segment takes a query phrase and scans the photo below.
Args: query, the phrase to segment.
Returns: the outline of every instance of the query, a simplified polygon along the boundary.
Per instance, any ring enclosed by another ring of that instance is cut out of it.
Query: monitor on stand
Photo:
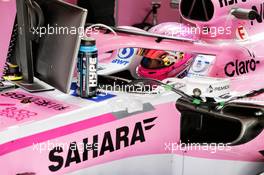
[[[18,44],[16,57],[16,61],[21,68],[23,76],[23,81],[16,81],[15,83],[22,88],[30,92],[37,92],[51,90],[55,88],[65,93],[69,92],[77,57],[80,44],[81,38],[78,32],[66,32],[72,29],[79,29],[85,25],[87,11],[81,8],[59,0],[16,0],[17,4],[17,22],[19,30],[18,35]],[[54,28],[53,32],[49,31]]]
[[[32,31],[31,33],[32,27],[38,27],[33,25],[33,13],[30,13],[29,0],[16,0],[17,12],[17,26],[15,23],[14,27],[18,26],[18,30],[16,44],[16,52],[14,53],[16,57],[16,61],[20,67],[22,71],[23,79],[22,81],[13,81],[13,84],[14,83],[20,87],[30,92],[37,92],[42,91],[53,90],[54,88],[45,83],[38,80],[38,79],[34,78],[34,66],[33,51],[32,46],[34,41],[34,37]]]

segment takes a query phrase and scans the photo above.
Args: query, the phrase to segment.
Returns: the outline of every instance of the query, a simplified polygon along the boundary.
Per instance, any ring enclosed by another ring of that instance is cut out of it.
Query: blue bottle
[[[78,94],[83,98],[88,98],[95,97],[97,93],[98,83],[98,77],[97,73],[98,63],[98,51],[96,47],[96,40],[92,38],[86,37],[87,38],[82,38],[78,56],[78,62],[77,66],[78,70]]]

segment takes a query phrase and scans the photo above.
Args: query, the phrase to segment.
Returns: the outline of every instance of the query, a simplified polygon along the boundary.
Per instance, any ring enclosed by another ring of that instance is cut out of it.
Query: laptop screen
[[[7,56],[10,40],[12,33],[13,26],[16,13],[16,1],[14,0],[0,0],[0,9],[1,13],[0,18],[0,77],[2,77],[3,71]]]

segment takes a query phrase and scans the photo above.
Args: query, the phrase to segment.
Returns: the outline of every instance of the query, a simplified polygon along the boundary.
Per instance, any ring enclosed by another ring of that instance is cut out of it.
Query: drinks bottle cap
[[[94,38],[88,37],[83,37],[81,41],[81,45],[88,46],[92,46],[96,45],[96,40]]]

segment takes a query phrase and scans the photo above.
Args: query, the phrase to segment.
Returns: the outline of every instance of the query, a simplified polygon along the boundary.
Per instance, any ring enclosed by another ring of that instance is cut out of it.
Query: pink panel
[[[154,0],[132,0],[134,1],[126,0],[118,0],[118,25],[133,25],[133,24],[142,22],[144,18],[151,8],[151,2]],[[179,21],[179,13],[177,9],[174,9],[170,8],[170,0],[159,0],[161,1],[158,1],[162,3],[162,7],[159,11],[158,17],[158,21],[159,23],[166,22],[175,22]]]
[[[34,172],[39,175],[55,174],[59,175],[108,162],[136,156],[156,154],[170,154],[170,151],[164,149],[164,143],[175,142],[179,142],[179,114],[176,109],[174,103],[157,105],[154,111],[139,114],[122,119],[116,120],[110,113],[90,120],[83,121],[79,123],[70,125],[48,132],[19,140],[10,143],[7,149],[11,148],[11,153],[2,155],[0,160],[1,170],[1,174],[15,174],[23,172]],[[130,138],[128,146],[121,145],[120,149],[113,152],[106,151],[94,158],[89,150],[89,159],[79,163],[73,162],[67,167],[63,166],[60,170],[54,170],[57,172],[50,172],[52,171],[48,168],[55,163],[49,160],[50,151],[54,144],[65,144],[61,156],[66,157],[67,155],[68,145],[74,142],[78,142],[78,146],[81,153],[84,150],[80,147],[84,138],[89,138],[89,143],[93,144],[97,142],[100,150],[103,145],[103,139],[106,133],[110,132],[113,141],[117,140],[116,130],[125,127],[129,128],[128,138]],[[142,128],[143,134],[143,139],[138,140],[134,143],[130,142],[133,134],[135,130],[138,138],[140,132],[134,128]],[[40,150],[35,146],[45,145],[49,146],[44,150]],[[93,137],[97,135],[98,137],[98,141],[94,141]],[[175,154],[183,154],[179,151],[175,151]],[[22,148],[16,151],[12,150],[19,147]],[[30,146],[24,147],[30,143]],[[61,136],[57,137],[59,133]],[[50,140],[43,141],[43,140],[48,139]],[[54,133],[56,138],[54,139]]]
[[[15,0],[4,0],[0,1],[0,9],[1,13],[0,18],[0,78],[2,75],[4,66],[7,54],[9,43],[12,31],[13,24],[16,11]]]
[[[76,4],[77,0],[63,0],[70,3]]]
[[[12,126],[16,126],[26,122],[35,122],[39,120],[45,119],[56,115],[66,113],[79,108],[78,106],[71,105],[52,99],[44,98],[40,96],[30,94],[19,91],[12,91],[0,94],[0,118],[1,116],[0,129],[1,131],[6,129]],[[22,102],[29,99],[32,103],[28,103]]]

